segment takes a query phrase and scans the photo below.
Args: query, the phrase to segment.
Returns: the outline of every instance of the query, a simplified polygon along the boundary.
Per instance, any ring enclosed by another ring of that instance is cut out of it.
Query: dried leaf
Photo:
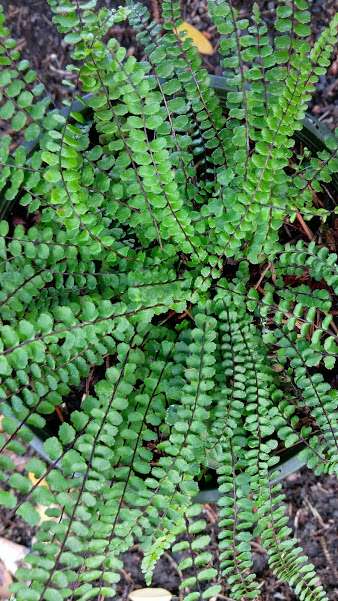
[[[9,590],[9,586],[10,586],[12,582],[12,578],[4,563],[0,560],[0,600],[3,601],[9,599],[10,594]]]
[[[46,507],[43,505],[39,504],[35,507],[40,517],[40,523],[50,520],[55,521],[58,519],[54,517],[50,517],[46,515],[46,511],[48,508],[55,507],[55,506]],[[30,472],[29,471],[28,476],[34,487],[39,481],[39,486],[43,486],[49,488],[48,482],[47,482],[45,478],[43,478],[40,482],[40,479],[36,478],[34,474]]]
[[[161,588],[144,588],[140,589],[130,592],[129,597],[130,601],[171,601],[172,597],[171,593],[165,589]]]
[[[192,25],[186,22],[184,22],[176,28],[176,33],[180,33],[182,38],[184,39],[188,37],[192,40],[197,48],[201,54],[212,55],[214,52],[214,48],[206,37]]]
[[[46,514],[47,509],[53,508],[57,506],[51,505],[48,507],[38,504],[36,507],[36,511],[37,511],[40,517],[40,523],[44,522],[45,521],[52,521],[57,522],[58,520],[59,519],[55,517],[51,517],[47,515]]]
[[[35,477],[35,475],[31,472],[29,472],[28,475],[29,478],[33,485],[33,486],[38,483],[39,482],[39,487],[40,486],[44,486],[48,488],[48,484],[46,480],[43,478],[40,482],[39,481],[39,479]]]
[[[6,568],[10,573],[14,575],[17,569],[24,558],[29,551],[27,547],[18,544],[4,538],[0,536],[0,559],[4,564]]]
[[[283,371],[284,370],[284,366],[280,364],[276,363],[277,364],[273,364],[272,367],[273,370],[278,373]]]

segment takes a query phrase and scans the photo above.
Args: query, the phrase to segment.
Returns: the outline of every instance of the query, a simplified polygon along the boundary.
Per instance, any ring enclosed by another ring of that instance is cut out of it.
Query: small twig
[[[178,319],[181,320],[188,316],[192,321],[193,319],[191,312],[187,309],[183,312],[183,313],[178,316]]]
[[[217,524],[217,515],[216,513],[209,504],[204,504],[203,509],[207,515],[211,524],[214,525],[216,522]]]
[[[329,114],[330,116],[330,109],[329,109],[325,111],[318,119],[319,122],[324,120]]]
[[[294,530],[295,536],[297,539],[298,535],[299,519],[302,513],[302,508],[299,508],[296,513],[294,520]]]
[[[161,321],[159,325],[163,325],[165,323],[169,320],[176,314],[175,311],[171,310],[170,310],[165,318]]]
[[[204,56],[203,55],[203,60],[209,71],[210,72],[215,74],[216,70],[216,67]]]
[[[151,9],[152,13],[153,20],[157,22],[160,22],[160,18],[161,19],[159,6],[157,0],[150,0]]]
[[[266,555],[266,552],[260,544],[256,541],[251,541],[251,546],[255,551],[257,553],[262,555]]]
[[[313,198],[316,202],[314,203],[315,205],[317,204],[321,207],[323,208],[324,207],[324,203],[321,200],[318,195],[309,183],[308,185],[308,189],[311,191]]]
[[[276,283],[277,275],[276,277],[276,272],[273,264],[271,262],[271,278],[273,283],[275,284]]]
[[[321,526],[320,528],[313,532],[312,537],[318,539],[316,538],[320,538],[323,534],[323,529]],[[330,524],[328,524],[325,531],[325,532],[326,537],[331,530],[336,526],[334,522],[331,520]]]
[[[321,527],[325,530],[327,529],[328,525],[324,522],[322,517],[318,511],[310,502],[308,498],[305,498],[305,502],[308,506],[312,514],[316,519],[319,523]]]
[[[256,290],[260,288],[260,285],[264,278],[267,272],[271,269],[273,263],[269,262],[265,269],[263,271],[257,283],[254,288],[256,289]]]
[[[338,571],[332,558],[329,551],[326,541],[324,537],[320,537],[320,543],[322,547],[323,551],[323,552],[328,563],[331,568],[337,582],[338,582]]]
[[[85,387],[85,394],[86,396],[89,395],[90,388],[93,378],[94,368],[92,368],[86,380]]]
[[[72,73],[68,71],[54,67],[52,64],[49,64],[49,70],[56,74],[61,76],[64,78],[75,80],[78,76],[77,73]]]
[[[174,559],[168,552],[164,552],[163,555],[166,558],[177,573],[179,577],[181,582],[185,579],[184,578],[183,574],[178,565]],[[183,590],[179,589],[179,601],[183,601],[184,596],[183,595]]]
[[[319,481],[316,486],[316,488],[318,488],[323,494],[327,495],[331,495],[331,491],[330,491],[323,487],[323,486]]]
[[[334,204],[336,204],[336,200],[332,194],[331,193],[328,187],[323,184],[322,183],[322,187],[325,191],[325,192],[330,198]]]
[[[305,234],[308,238],[310,241],[314,240],[314,235],[311,230],[307,225],[304,220],[302,216],[299,212],[297,212],[296,217],[302,228]]]
[[[22,39],[19,39],[16,45],[15,50],[21,52],[26,46],[26,40],[24,38],[20,38]]]
[[[55,412],[57,415],[59,419],[62,423],[64,422],[64,418],[61,407],[60,406],[56,406],[55,408]]]
[[[123,593],[122,599],[123,601],[128,599],[129,597],[130,590],[132,585],[127,585],[125,588],[124,592]]]
[[[119,571],[124,578],[130,585],[134,584],[133,578],[131,576],[124,568],[120,568]]]

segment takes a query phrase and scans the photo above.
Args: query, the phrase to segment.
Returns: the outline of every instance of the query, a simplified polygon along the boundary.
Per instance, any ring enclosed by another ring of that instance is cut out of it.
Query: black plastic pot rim
[[[291,475],[298,471],[306,465],[306,462],[300,457],[301,453],[300,451],[293,456],[292,456],[287,460],[283,462],[272,470],[274,476],[270,481],[271,485],[281,482]],[[199,503],[216,503],[221,495],[217,488],[207,488],[200,491],[196,496],[194,500]]]
[[[271,484],[278,483],[302,468],[306,465],[306,461],[301,456],[301,454],[304,449],[304,445],[293,453],[289,458],[281,462],[270,470],[270,474],[273,476],[270,481]],[[60,461],[53,461],[49,456],[45,450],[43,441],[39,437],[35,435],[28,443],[32,450],[36,453],[50,465],[52,465],[57,468],[61,467]],[[219,496],[218,489],[214,487],[202,489],[195,498],[196,502],[215,502]],[[19,424],[19,420],[14,415],[10,409],[9,412],[9,416]],[[211,470],[215,472],[217,468],[216,463],[209,466]],[[289,450],[292,454],[292,449]]]
[[[303,120],[303,126],[302,130],[295,132],[295,137],[303,143],[309,150],[313,152],[322,150],[326,148],[325,140],[328,136],[332,136],[332,132],[308,113]],[[60,114],[66,118],[73,112],[81,113],[91,109],[86,104],[93,94],[87,94],[78,100],[73,100],[69,107],[60,108]],[[226,77],[210,75],[211,86],[215,89],[219,96],[224,97],[229,90]],[[0,219],[4,219],[8,214],[15,207],[15,203],[10,203],[3,207],[0,204]],[[28,153],[32,152],[38,143],[39,139],[28,142],[25,142],[23,145]],[[338,192],[338,174],[332,175],[332,184]]]
[[[270,482],[272,485],[282,481],[305,466],[306,464],[305,460],[301,458],[301,451],[298,452],[285,461],[280,463],[280,464],[272,469],[273,477]],[[217,488],[206,488],[199,492],[194,499],[195,502],[202,503],[215,503],[221,496]],[[29,444],[33,451],[42,457],[47,463],[52,464],[56,467],[61,467],[59,462],[53,462],[44,449],[42,441],[38,437],[34,437],[29,443]]]
[[[295,133],[295,137],[304,143],[310,150],[315,151],[322,149],[326,147],[325,140],[328,136],[332,136],[332,132],[309,113],[307,113],[303,121],[303,129]],[[227,79],[223,76],[209,75],[210,79],[211,85],[221,97],[226,96],[227,92],[231,91],[227,83]],[[87,110],[86,101],[90,99],[92,95],[87,93],[82,100],[76,100],[72,102],[71,106],[61,110],[61,114],[67,116],[72,112],[82,112]],[[335,184],[338,190],[338,179]],[[36,142],[32,142],[32,144],[36,144]]]
[[[288,459],[282,462],[272,470],[274,477],[271,481],[272,484],[279,482],[300,469],[306,465],[306,461],[301,458],[301,451],[299,451]],[[44,449],[42,440],[35,436],[29,443],[32,449],[44,459],[47,463],[54,464],[57,468],[59,464],[52,461]],[[210,493],[214,494],[217,489],[207,489],[200,492],[199,495],[203,496]]]

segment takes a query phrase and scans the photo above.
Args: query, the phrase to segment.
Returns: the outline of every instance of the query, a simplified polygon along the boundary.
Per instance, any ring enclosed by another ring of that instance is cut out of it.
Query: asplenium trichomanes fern
[[[274,477],[280,449],[300,445],[305,463],[317,473],[334,473],[337,468],[337,393],[328,384],[337,353],[337,328],[331,308],[338,290],[337,256],[313,242],[284,245],[283,223],[299,217],[330,220],[332,207],[318,207],[313,202],[337,169],[335,136],[327,140],[327,149],[314,156],[296,146],[294,134],[301,128],[306,106],[320,75],[326,71],[337,33],[337,15],[310,49],[308,3],[304,0],[279,2],[273,43],[256,5],[249,19],[241,19],[230,1],[210,0],[210,13],[221,36],[220,50],[229,88],[224,108],[191,41],[176,33],[181,19],[178,1],[163,0],[161,25],[151,23],[144,7],[129,1],[124,9],[95,11],[96,1],[49,0],[55,23],[71,47],[77,80],[73,91],[85,111],[60,113],[27,61],[21,59],[0,12],[1,96],[0,117],[7,126],[0,142],[2,212],[16,201],[25,211],[24,224],[14,226],[10,216],[0,224],[1,273],[0,314],[2,322],[0,356],[2,430],[0,503],[8,509],[8,521],[16,514],[37,527],[36,540],[12,587],[16,601],[53,601],[113,598],[122,565],[121,555],[137,541],[144,550],[143,568],[149,583],[155,562],[167,548],[189,552],[179,566],[188,573],[182,584],[188,601],[213,597],[228,583],[233,600],[258,599],[259,587],[252,572],[251,541],[258,537],[278,578],[289,582],[301,599],[317,601],[327,598],[311,566],[288,529],[281,488]],[[199,479],[210,464],[215,467],[219,484],[219,534],[220,570],[216,571],[195,499]],[[111,26],[127,16],[144,48],[145,61],[138,62],[108,34]],[[44,441],[44,458],[30,454],[23,472],[16,473],[12,454],[25,455],[30,442],[37,433]],[[48,519],[40,524],[36,504],[45,505]],[[54,415],[61,415],[63,423],[56,429]],[[38,137],[37,146],[21,145]]]

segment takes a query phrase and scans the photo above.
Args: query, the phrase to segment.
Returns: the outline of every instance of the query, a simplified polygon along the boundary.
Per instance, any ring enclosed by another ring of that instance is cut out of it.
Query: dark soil
[[[289,524],[304,550],[314,565],[331,601],[338,601],[338,562],[337,551],[338,529],[338,480],[333,477],[315,477],[308,470],[304,469],[288,477],[283,486],[286,497]],[[261,587],[261,601],[297,601],[297,597],[292,592],[287,584],[278,582],[269,569],[265,552],[258,543],[253,543],[253,552],[254,570]],[[124,555],[124,568],[121,572],[121,578],[114,601],[127,601],[129,593],[133,590],[146,586],[141,570],[142,552],[136,546]],[[168,590],[179,600],[179,588],[182,577],[177,563],[183,558],[182,554],[166,553],[157,564],[152,583],[153,587],[162,587]],[[34,532],[18,516],[14,520],[9,520],[9,525],[2,535],[14,542],[29,546]],[[215,505],[204,504],[202,517],[208,522],[208,531],[211,536],[210,549],[214,556],[214,567],[218,565],[216,541],[217,533],[217,509]],[[3,524],[8,521],[10,510],[0,508],[0,523]],[[228,596],[229,591],[224,581],[221,600],[232,601]]]
[[[338,558],[336,550],[338,537],[338,482],[332,477],[315,478],[308,470],[303,470],[285,480],[284,488],[287,498],[290,526],[313,562],[331,601],[338,601]],[[31,60],[32,64],[58,104],[68,95],[68,90],[61,80],[70,80],[74,76],[65,70],[69,57],[69,49],[55,30],[47,0],[0,0],[6,11],[8,23],[21,48],[23,55]],[[327,76],[322,78],[310,109],[312,113],[332,128],[337,125],[338,111],[338,59],[335,55]],[[261,601],[296,601],[295,597],[287,585],[278,583],[269,570],[263,549],[256,543],[254,547],[254,568],[262,588]],[[142,557],[139,549],[135,547],[125,555],[124,568],[118,590],[118,601],[126,601],[131,590],[145,586],[140,567]],[[182,5],[185,19],[204,32],[217,50],[218,36],[208,17],[205,0],[183,0]],[[152,585],[164,587],[177,596],[181,577],[176,563],[181,559],[176,555],[166,554],[157,565]],[[336,9],[336,0],[313,0],[312,7],[314,36],[317,37]],[[33,533],[18,517],[10,523],[3,535],[15,542],[29,546]],[[137,45],[134,35],[128,27],[120,26],[111,31],[128,49],[129,54],[142,55],[142,51]],[[216,536],[217,511],[215,506],[203,505],[203,511],[213,542]],[[272,20],[277,1],[259,0],[260,5],[268,22]],[[206,67],[214,74],[221,74],[217,53],[204,59]],[[244,16],[252,4],[252,0],[236,0]],[[160,4],[159,0],[152,0],[149,4],[156,18]],[[0,523],[6,523],[9,511],[0,509]],[[231,601],[226,583],[220,599]],[[101,4],[116,6],[123,2],[112,0],[101,0]],[[212,542],[211,547],[217,563],[216,545]]]
[[[16,38],[20,40],[19,46],[24,56],[30,59],[38,74],[58,104],[70,91],[62,84],[62,80],[72,80],[75,76],[65,70],[69,60],[69,49],[57,32],[52,22],[52,15],[46,0],[0,0],[7,14],[7,22]],[[326,76],[321,77],[315,96],[309,108],[313,115],[332,128],[337,127],[338,121],[338,56],[336,52]],[[220,75],[222,71],[219,65],[219,56],[217,52],[219,37],[209,18],[207,10],[207,0],[181,0],[184,18],[198,29],[204,32],[216,50],[213,56],[204,57],[205,66],[211,73]],[[323,28],[329,21],[337,10],[336,0],[312,0],[311,7],[312,16],[313,38],[317,38]],[[128,49],[128,53],[142,58],[142,49],[138,47],[134,34],[127,25],[118,25],[110,32]],[[259,0],[258,3],[268,23],[272,23],[277,4],[276,0]],[[143,0],[155,18],[160,14],[161,0]],[[244,17],[250,10],[254,0],[233,0]],[[121,5],[121,0],[99,0],[99,5],[113,7]]]
[[[11,541],[29,548],[31,544],[34,533],[34,529],[32,528],[18,516],[16,514],[13,518],[11,515],[11,511],[3,507],[0,507],[0,518],[1,536]]]
[[[317,478],[305,469],[298,473],[288,477],[283,486],[286,495],[289,524],[309,558],[314,564],[322,583],[325,587],[330,600],[338,601],[338,560],[337,555],[338,525],[338,483],[335,477],[325,477]],[[297,597],[292,592],[287,584],[279,583],[269,569],[265,552],[258,543],[254,543],[253,548],[254,571],[261,586],[261,601],[296,601]],[[136,547],[124,555],[124,569],[118,588],[118,600],[127,601],[129,591],[146,586],[140,567],[143,556]],[[168,553],[158,562],[153,579],[152,586],[165,588],[178,597],[181,578],[177,564],[183,555]],[[217,506],[204,504],[202,517],[208,522],[208,529],[212,541],[210,548],[214,555],[214,566],[217,567],[218,561],[215,542],[217,533]],[[225,581],[220,599],[230,601],[228,588]]]

